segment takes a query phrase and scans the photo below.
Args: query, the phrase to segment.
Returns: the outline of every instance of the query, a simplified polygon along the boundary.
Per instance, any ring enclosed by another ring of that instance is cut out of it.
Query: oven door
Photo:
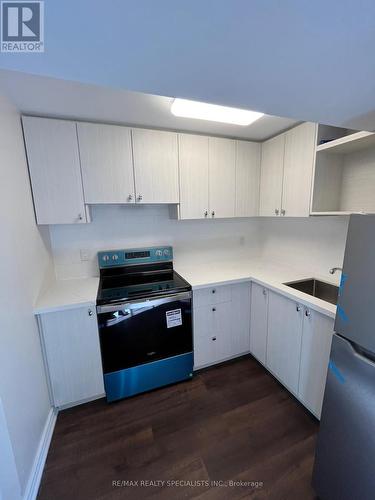
[[[190,352],[193,350],[192,337],[191,292],[186,292],[142,301],[131,301],[118,305],[97,306],[100,341],[104,374],[106,374]]]

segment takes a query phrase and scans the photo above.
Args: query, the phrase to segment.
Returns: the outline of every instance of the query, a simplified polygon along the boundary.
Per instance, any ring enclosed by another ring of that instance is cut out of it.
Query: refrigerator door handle
[[[369,356],[372,354],[366,355],[365,351],[361,349],[360,350],[355,347],[352,342],[348,341],[348,339],[344,339],[346,340],[347,347],[351,350],[352,354],[356,357],[361,361],[366,363],[375,368],[375,359],[371,359],[373,358]]]

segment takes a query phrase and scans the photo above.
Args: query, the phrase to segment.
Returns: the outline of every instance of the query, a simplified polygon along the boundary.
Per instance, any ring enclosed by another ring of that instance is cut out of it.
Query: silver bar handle
[[[191,292],[182,292],[171,295],[166,295],[148,299],[137,299],[116,304],[101,305],[97,306],[97,312],[98,314],[117,311],[119,310],[126,309],[132,310],[137,309],[150,307],[154,307],[162,304],[177,301],[175,300],[191,299]]]

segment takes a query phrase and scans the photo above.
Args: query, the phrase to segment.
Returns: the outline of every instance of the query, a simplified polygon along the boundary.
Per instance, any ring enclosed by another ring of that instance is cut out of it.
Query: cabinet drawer
[[[232,291],[231,286],[215,286],[197,290],[193,292],[194,307],[198,307],[226,302],[231,301],[232,295]]]

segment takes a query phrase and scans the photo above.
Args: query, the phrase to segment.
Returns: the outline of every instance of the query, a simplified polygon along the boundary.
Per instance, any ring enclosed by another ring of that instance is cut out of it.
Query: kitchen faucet
[[[329,273],[333,275],[333,273],[334,275],[336,271],[342,271],[342,268],[340,267],[334,267],[330,269],[329,272]]]

